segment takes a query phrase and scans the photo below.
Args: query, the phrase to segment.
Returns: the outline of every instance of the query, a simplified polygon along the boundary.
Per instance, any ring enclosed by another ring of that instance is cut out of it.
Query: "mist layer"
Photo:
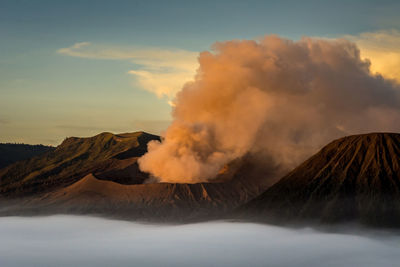
[[[69,216],[55,216],[51,217],[22,218],[18,217],[0,218],[0,263],[1,267],[22,266],[172,266],[309,266],[397,266],[400,259],[400,236],[380,233],[357,235],[321,233],[310,229],[295,230],[272,226],[246,223],[215,222],[181,225],[152,225],[87,217]]]

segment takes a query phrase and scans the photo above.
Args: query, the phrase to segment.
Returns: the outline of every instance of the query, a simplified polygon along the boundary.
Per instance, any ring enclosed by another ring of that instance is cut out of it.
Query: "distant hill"
[[[391,226],[400,227],[400,134],[390,133],[371,133],[373,134],[355,135],[339,139],[330,143],[320,151],[284,177],[258,197],[243,206],[240,210],[245,216],[265,221],[288,222],[311,220],[316,220],[320,222],[344,222],[355,221],[370,225],[381,226]]]
[[[55,148],[51,146],[39,145],[18,144],[8,143],[0,143],[0,169],[12,164],[18,161],[25,160],[31,158],[35,156],[41,155],[47,152],[54,150]]]

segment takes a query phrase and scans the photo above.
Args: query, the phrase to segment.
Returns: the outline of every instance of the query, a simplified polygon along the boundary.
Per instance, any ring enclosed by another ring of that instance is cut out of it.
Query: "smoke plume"
[[[248,153],[260,152],[269,160],[287,170],[295,166],[327,142],[345,135],[375,131],[400,131],[400,118],[399,85],[392,81],[370,72],[370,61],[360,59],[360,52],[355,44],[343,39],[331,40],[304,38],[298,41],[293,41],[274,36],[267,36],[261,40],[229,41],[215,44],[212,52],[202,52],[199,57],[200,66],[197,72],[194,82],[187,83],[177,95],[173,112],[173,121],[165,133],[162,142],[152,141],[148,146],[148,153],[139,159],[140,168],[165,182],[200,182],[212,179],[224,165]]]

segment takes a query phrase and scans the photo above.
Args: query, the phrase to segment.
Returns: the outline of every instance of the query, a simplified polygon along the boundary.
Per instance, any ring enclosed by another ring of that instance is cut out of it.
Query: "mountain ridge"
[[[47,189],[51,189],[70,184],[76,181],[89,173],[98,171],[101,178],[107,179],[106,173],[109,168],[114,169],[123,166],[127,168],[131,165],[131,171],[134,175],[132,183],[139,183],[149,177],[139,171],[135,158],[145,154],[147,147],[147,142],[151,140],[161,140],[158,136],[153,135],[143,132],[120,134],[115,135],[111,133],[105,132],[92,137],[87,137],[83,138],[73,137],[66,138],[63,142],[52,151],[41,156],[18,162],[0,170],[0,193],[3,195],[23,195],[40,193],[41,190],[46,188],[40,185],[47,184]],[[120,157],[128,152],[134,155],[131,157]],[[131,176],[127,172],[125,182]]]

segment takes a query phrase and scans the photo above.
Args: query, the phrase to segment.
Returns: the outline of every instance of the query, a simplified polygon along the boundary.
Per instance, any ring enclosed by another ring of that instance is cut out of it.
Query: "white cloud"
[[[56,51],[58,52],[56,53],[68,55],[70,56],[81,57],[85,57],[79,50],[84,47],[87,46],[91,45],[90,44],[89,42],[78,42],[80,43],[76,43],[70,47],[66,48],[62,48]]]
[[[236,267],[245,266],[273,266],[277,267],[300,266],[316,267],[325,266],[335,267],[358,266],[368,267],[377,266],[398,266],[400,258],[399,250],[400,238],[397,231],[373,231],[351,228],[343,228],[343,232],[321,232],[308,228],[291,229],[275,226],[250,223],[228,222],[220,221],[194,224],[172,225],[141,224],[136,222],[122,221],[80,216],[53,216],[49,217],[0,217],[0,263],[1,267],[36,266],[140,266],[146,267],[169,266],[183,267],[222,266]]]
[[[354,36],[346,35],[345,38],[356,43],[360,49],[362,58],[368,58],[371,62],[371,72],[378,73],[387,78],[394,79],[400,82],[400,32],[396,30],[383,30],[381,31],[363,33]]]
[[[169,99],[173,99],[175,95],[182,87],[185,81],[191,80],[195,73],[189,70],[184,70],[169,72],[160,72],[152,70],[149,71],[145,70],[132,70],[128,72],[128,73],[136,76],[139,83],[143,88],[155,94],[159,97],[165,96]]]
[[[135,76],[139,84],[142,88],[155,94],[159,97],[166,97],[170,100],[174,98],[175,94],[181,89],[184,83],[193,79],[198,65],[197,60],[198,53],[190,51],[178,49],[171,50],[158,48],[120,47],[113,46],[95,45],[88,42],[80,42],[68,47],[57,50],[57,53],[70,56],[83,58],[96,59],[123,60],[127,60],[137,65],[140,65],[140,68],[128,71],[128,73]]]

